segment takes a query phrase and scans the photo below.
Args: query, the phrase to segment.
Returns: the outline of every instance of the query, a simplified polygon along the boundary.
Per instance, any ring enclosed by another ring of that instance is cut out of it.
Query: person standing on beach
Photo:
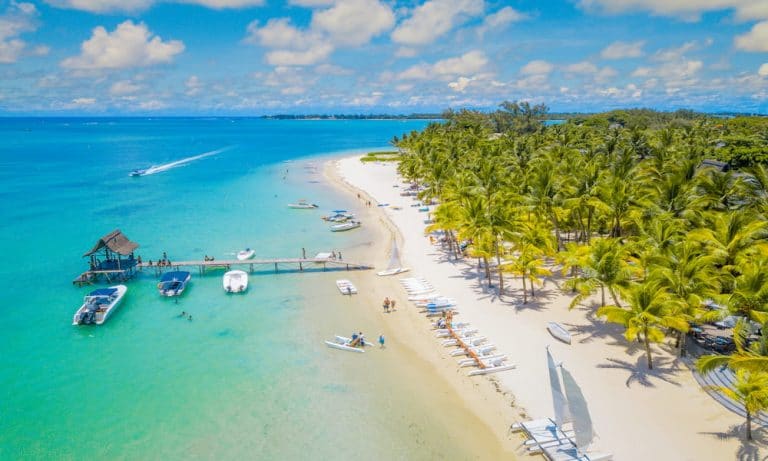
[[[385,338],[383,334],[381,335],[380,335],[378,340],[380,345],[380,348],[384,348],[385,346]]]
[[[393,298],[390,302],[390,307],[392,311],[395,311],[396,302]]]
[[[383,304],[384,311],[388,313],[390,308],[390,301],[388,297],[385,297]]]

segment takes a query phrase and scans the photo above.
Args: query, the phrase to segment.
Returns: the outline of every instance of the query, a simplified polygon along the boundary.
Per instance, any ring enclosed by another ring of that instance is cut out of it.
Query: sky
[[[552,111],[588,112],[630,107],[768,113],[768,0],[216,0],[64,0],[0,1],[0,115],[244,115],[330,113],[433,113],[449,108],[493,109],[505,99],[547,104]]]

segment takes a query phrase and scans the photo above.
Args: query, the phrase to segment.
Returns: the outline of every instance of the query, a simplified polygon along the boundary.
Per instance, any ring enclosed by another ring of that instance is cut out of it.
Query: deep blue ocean
[[[367,362],[322,348],[322,340],[338,326],[321,326],[340,300],[331,275],[320,272],[277,274],[268,271],[252,275],[248,294],[237,296],[223,293],[220,271],[200,276],[194,269],[192,281],[179,302],[158,296],[155,274],[145,272],[127,283],[129,290],[119,310],[102,326],[71,326],[72,316],[92,287],[73,287],[72,280],[89,266],[83,256],[101,236],[117,228],[140,246],[136,253],[148,261],[166,252],[170,260],[202,259],[205,254],[226,260],[245,247],[255,248],[257,257],[299,257],[304,247],[308,254],[358,247],[367,240],[366,232],[331,233],[318,217],[333,208],[355,208],[356,201],[331,189],[322,176],[322,162],[335,155],[387,148],[392,137],[425,127],[426,121],[287,121],[237,118],[43,118],[21,119],[0,119],[0,294],[0,459],[325,459],[347,455],[369,459],[440,459],[453,452],[452,443],[432,443],[429,434],[408,437],[420,423],[440,434],[440,425],[418,407],[398,410],[398,399],[407,397],[407,381],[378,396],[365,392],[366,381],[350,377],[350,367],[370,367]],[[147,176],[129,177],[132,169],[166,165],[194,157],[198,158]],[[303,197],[320,205],[319,211],[289,210],[286,205]],[[194,314],[193,322],[178,316],[181,310]]]

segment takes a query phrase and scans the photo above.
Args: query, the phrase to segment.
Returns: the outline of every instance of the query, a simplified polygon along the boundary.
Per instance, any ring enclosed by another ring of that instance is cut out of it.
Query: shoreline
[[[462,394],[466,404],[493,429],[502,444],[510,436],[499,431],[520,420],[553,416],[544,351],[549,345],[556,360],[568,368],[580,385],[587,400],[597,438],[592,446],[594,450],[613,454],[615,460],[654,459],[659,460],[732,459],[739,453],[759,451],[757,445],[743,442],[734,428],[744,421],[714,401],[696,382],[689,368],[664,345],[654,347],[659,365],[653,370],[644,369],[642,349],[626,343],[619,327],[595,319],[591,308],[584,307],[568,310],[570,299],[556,287],[558,276],[553,276],[539,289],[535,300],[524,305],[518,302],[521,288],[519,278],[506,277],[507,288],[503,300],[485,286],[482,272],[472,260],[449,261],[444,250],[429,244],[424,236],[423,212],[420,216],[408,197],[400,197],[396,184],[402,184],[395,170],[396,163],[360,162],[357,155],[332,162],[347,187],[361,191],[374,202],[401,206],[400,210],[375,206],[383,220],[396,228],[403,241],[400,246],[402,261],[417,275],[426,276],[440,293],[457,300],[460,320],[470,322],[498,346],[499,352],[508,354],[518,368],[475,380],[476,388],[482,389],[486,383],[515,404],[514,408],[501,414],[488,413],[478,402],[487,398]],[[453,376],[460,376],[455,365],[445,359],[446,352],[432,337],[418,344],[432,343],[419,355],[432,364],[453,368]],[[560,343],[549,335],[545,327],[548,321],[562,322],[574,336],[573,346]],[[413,337],[403,335],[403,341],[417,341],[429,331],[427,323],[423,323]],[[405,297],[403,289],[398,286],[398,303]],[[462,380],[452,379],[451,384],[458,389]],[[406,302],[403,306],[415,314],[415,309]],[[445,368],[440,376],[451,377]],[[651,443],[637,444],[640,439]]]
[[[375,206],[376,201],[368,192],[351,184],[340,173],[338,166],[340,161],[350,158],[359,159],[360,155],[327,160],[324,165],[324,175],[337,190],[359,200],[368,223],[373,222],[379,227],[375,232],[377,243],[380,248],[374,261],[377,268],[361,277],[361,283],[369,285],[371,290],[380,296],[371,300],[376,311],[375,315],[383,319],[388,330],[387,345],[396,344],[407,349],[400,355],[410,355],[418,366],[426,368],[430,375],[436,376],[450,394],[443,397],[465,412],[484,427],[471,424],[465,430],[467,436],[463,441],[470,447],[469,451],[473,453],[488,451],[489,444],[495,444],[493,457],[488,459],[510,458],[517,459],[520,455],[515,451],[524,440],[520,435],[509,432],[511,422],[518,420],[518,411],[509,393],[501,391],[495,379],[479,379],[466,376],[466,368],[459,372],[456,363],[457,358],[447,355],[449,349],[440,347],[429,319],[415,310],[407,299],[407,295],[398,282],[400,277],[378,277],[374,271],[385,266],[389,258],[391,238],[395,238],[401,251],[408,242],[400,229],[380,207]],[[397,313],[384,313],[379,302],[385,295],[397,301]],[[365,200],[371,200],[374,206],[365,208]],[[368,224],[369,231],[372,224]]]

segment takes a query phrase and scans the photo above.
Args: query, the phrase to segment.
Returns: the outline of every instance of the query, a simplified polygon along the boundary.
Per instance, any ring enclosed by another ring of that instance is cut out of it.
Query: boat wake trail
[[[131,175],[144,176],[151,175],[167,171],[187,164],[195,161],[221,153],[232,148],[232,146],[228,146],[201,154],[185,158],[164,164],[160,165],[154,165],[142,171],[137,169],[138,174],[133,174]]]

